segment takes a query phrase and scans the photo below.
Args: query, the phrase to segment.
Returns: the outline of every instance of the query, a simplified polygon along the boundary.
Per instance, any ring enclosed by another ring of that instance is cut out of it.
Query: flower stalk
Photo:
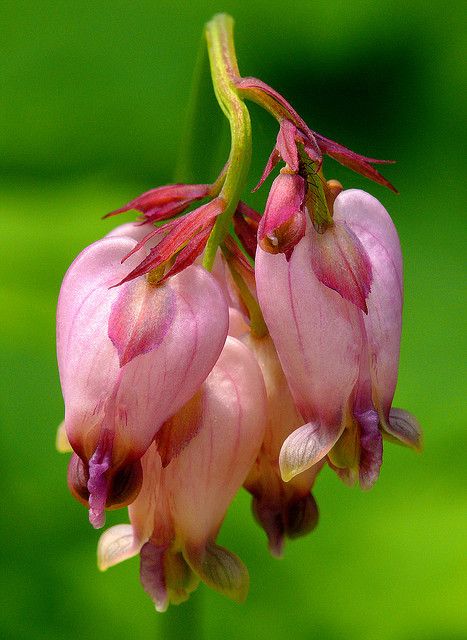
[[[213,265],[217,249],[228,233],[234,214],[245,186],[249,171],[251,156],[251,123],[248,110],[240,96],[236,86],[239,76],[233,37],[233,19],[225,14],[218,14],[206,25],[206,37],[214,89],[219,105],[229,121],[231,133],[231,148],[224,182],[219,195],[226,203],[226,207],[223,213],[219,215],[209,238],[204,254],[203,265],[206,269],[211,270]]]

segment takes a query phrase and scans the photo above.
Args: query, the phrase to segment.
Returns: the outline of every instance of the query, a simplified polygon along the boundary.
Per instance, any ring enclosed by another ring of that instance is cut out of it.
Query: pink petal
[[[214,538],[223,519],[228,506],[244,480],[258,452],[264,435],[265,393],[261,372],[253,356],[246,347],[234,338],[228,337],[219,360],[204,384],[203,419],[197,434],[164,471],[171,491],[174,519],[181,536],[192,548],[202,549],[209,538]]]
[[[174,290],[169,286],[149,284],[145,279],[139,279],[133,283],[128,283],[119,288],[118,297],[113,303],[109,319],[108,334],[119,355],[120,368],[124,366],[137,356],[148,353],[160,345],[171,327],[176,313],[176,300]]]
[[[313,433],[324,446],[309,446],[303,450],[309,453],[309,460],[316,461],[317,451],[322,452],[336,440],[341,431],[345,412],[358,377],[360,359],[363,346],[358,314],[359,310],[333,291],[318,281],[311,266],[310,249],[312,229],[308,229],[306,236],[297,244],[289,263],[283,255],[271,255],[258,248],[255,267],[258,297],[264,317],[275,345],[294,400],[301,415],[310,425],[306,431],[310,444]],[[307,463],[304,457],[298,466],[304,469]],[[288,475],[292,468],[291,464],[287,463]]]
[[[310,468],[315,464],[322,460],[334,445],[342,433],[344,426],[343,424],[330,428],[329,426],[318,423],[307,423],[296,430],[287,438],[283,444],[280,454],[279,461],[281,473],[283,480],[287,482],[295,476]]]
[[[114,435],[111,451],[111,470],[95,475],[96,491],[104,502],[100,477],[120,483],[123,478],[119,469],[124,473],[146,450],[160,426],[192,397],[212,368],[222,348],[228,328],[228,308],[223,294],[214,278],[200,267],[191,266],[165,284],[175,302],[175,310],[169,327],[164,329],[163,337],[151,338],[151,328],[125,318],[121,325],[132,330],[128,351],[124,349],[121,369],[117,351],[108,335],[108,325],[114,303],[119,299],[121,289],[109,289],[127,268],[119,260],[134,246],[135,241],[128,238],[112,237],[99,241],[81,253],[67,272],[61,290],[57,316],[57,344],[60,374],[65,403],[65,418],[67,435],[74,449],[86,463],[92,459],[104,430]],[[146,310],[157,316],[157,306],[149,302],[151,286],[141,280],[132,283],[133,291],[127,290],[128,300],[137,300],[142,296]],[[107,491],[111,497],[117,487],[107,486]],[[96,458],[97,470],[102,462]],[[120,307],[124,318],[127,310]]]
[[[315,274],[319,281],[328,287],[338,292],[342,297],[355,305],[367,314],[367,305],[366,300],[370,291],[372,279],[372,270],[371,263],[364,247],[354,232],[345,223],[337,222],[322,233],[314,232],[311,236],[310,251],[311,263]]]
[[[359,239],[363,245],[371,263],[373,278],[370,294],[367,299],[368,315],[363,319],[368,339],[368,345],[371,370],[372,385],[376,390],[380,405],[379,409],[387,420],[397,380],[402,314],[403,291],[402,276],[402,256],[397,232],[389,215],[381,204],[369,194],[359,190],[344,191],[337,197],[334,207],[334,219],[347,225]]]

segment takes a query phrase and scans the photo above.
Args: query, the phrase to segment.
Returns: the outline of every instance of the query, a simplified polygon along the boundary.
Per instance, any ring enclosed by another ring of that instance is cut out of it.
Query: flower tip
[[[328,453],[340,436],[344,427],[340,424],[337,428],[319,423],[312,423],[310,422],[298,428],[287,437],[282,446],[279,457],[279,464],[282,480],[287,483],[297,475],[308,469],[322,459]]]

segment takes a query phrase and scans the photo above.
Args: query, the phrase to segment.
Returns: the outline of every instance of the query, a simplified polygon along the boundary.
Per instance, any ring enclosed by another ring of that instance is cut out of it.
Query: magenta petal
[[[164,612],[168,608],[169,602],[164,565],[164,558],[167,552],[167,547],[159,547],[149,541],[144,544],[140,551],[140,577],[141,583],[144,589],[154,602],[157,611]]]
[[[367,305],[366,300],[370,291],[372,279],[372,267],[368,256],[361,242],[352,230],[344,223],[336,222],[333,226],[329,227],[322,233],[315,232],[312,236],[311,249],[311,264],[318,280],[328,287],[338,292],[342,297],[355,305],[367,314]]]
[[[368,489],[372,487],[378,478],[382,462],[383,449],[381,432],[378,427],[378,414],[374,409],[370,409],[362,414],[356,416],[358,422],[360,426],[360,449],[359,474],[360,486],[364,489]]]
[[[108,490],[108,485],[106,475],[111,466],[113,439],[114,435],[111,431],[103,430],[97,447],[89,462],[89,479],[87,485],[89,493],[89,520],[94,528],[100,528],[104,525],[105,519],[105,508],[107,500]]]
[[[109,337],[119,353],[120,366],[122,367],[138,355],[149,352],[160,345],[167,333],[174,319],[176,303],[174,292],[171,288],[163,285],[159,286],[150,285],[145,279],[141,279],[133,284],[126,284],[121,287],[117,298],[113,303],[109,320]]]

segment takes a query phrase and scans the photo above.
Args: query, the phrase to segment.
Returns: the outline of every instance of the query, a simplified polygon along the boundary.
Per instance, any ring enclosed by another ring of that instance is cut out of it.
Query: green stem
[[[232,219],[246,183],[251,159],[251,125],[249,113],[235,86],[235,82],[239,77],[233,38],[233,19],[225,14],[218,14],[206,25],[206,36],[213,84],[216,97],[221,108],[229,121],[231,134],[231,147],[224,184],[219,196],[225,203],[226,207],[223,213],[219,215],[212,231],[205,250],[203,264],[206,269],[211,270],[217,249],[229,231]]]

